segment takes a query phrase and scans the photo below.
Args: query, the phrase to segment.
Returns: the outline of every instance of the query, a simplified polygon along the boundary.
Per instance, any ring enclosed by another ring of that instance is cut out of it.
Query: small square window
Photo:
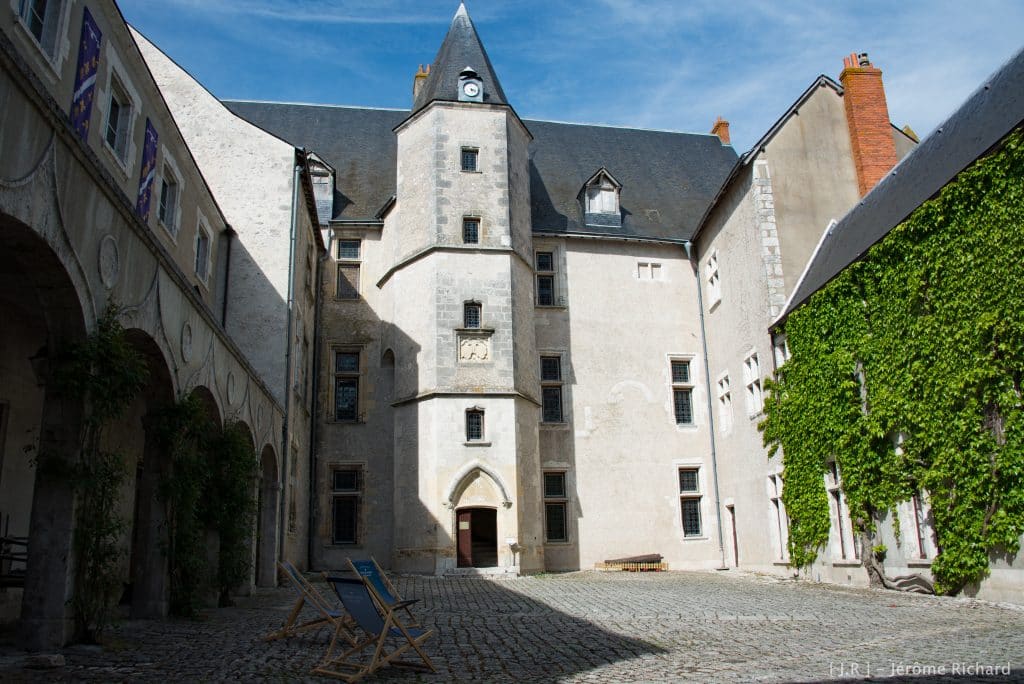
[[[697,469],[679,469],[679,485],[681,493],[699,493],[697,474]]]
[[[462,171],[475,172],[478,170],[478,160],[479,150],[475,148],[462,148],[461,155],[461,167]]]
[[[338,352],[336,355],[336,373],[350,373],[359,371],[359,354],[355,352],[350,353],[346,352]]]
[[[463,327],[476,329],[481,327],[481,314],[482,306],[478,303],[464,303],[464,316]]]
[[[333,491],[359,491],[360,487],[360,472],[357,470],[335,470],[333,480]]]
[[[550,272],[554,270],[553,263],[553,252],[536,252],[536,270],[539,272]]]
[[[689,361],[681,360],[674,360],[671,362],[672,382],[675,383],[690,383],[690,366]]]
[[[361,240],[338,240],[338,260],[359,260],[360,256]]]
[[[558,498],[566,496],[565,479],[565,472],[544,472],[544,498]]]
[[[475,244],[479,243],[480,235],[480,218],[463,218],[463,242],[467,244]]]
[[[541,377],[543,381],[550,381],[561,382],[560,357],[556,356],[545,356],[541,358]]]

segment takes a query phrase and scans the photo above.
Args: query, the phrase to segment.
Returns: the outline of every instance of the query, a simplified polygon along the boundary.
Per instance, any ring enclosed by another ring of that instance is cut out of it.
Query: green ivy
[[[221,606],[230,605],[230,591],[248,580],[252,564],[250,544],[256,507],[255,484],[257,474],[255,453],[246,428],[239,422],[229,422],[215,441],[211,452],[213,472],[208,484],[206,515],[209,522],[219,534],[219,556],[217,578]]]
[[[71,483],[76,498],[76,522],[73,535],[73,549],[75,557],[74,586],[71,602],[76,628],[76,640],[97,641],[112,620],[112,610],[122,590],[121,560],[124,554],[120,542],[127,528],[127,522],[119,512],[121,490],[127,476],[126,459],[121,452],[107,448],[107,430],[123,414],[146,385],[148,372],[145,360],[130,343],[118,319],[120,309],[111,301],[97,321],[96,330],[83,342],[73,346],[60,356],[55,372],[55,383],[63,393],[82,398],[84,411],[80,440],[80,452],[77,458],[61,457],[47,467],[58,467]]]
[[[791,519],[790,552],[796,566],[811,564],[828,539],[829,511],[823,476],[830,458],[838,462],[849,509],[859,531],[869,540],[879,517],[920,490],[928,493],[939,552],[931,567],[939,592],[954,593],[986,576],[991,554],[1016,554],[1024,527],[1024,407],[1021,382],[1024,369],[1024,148],[1019,130],[997,151],[967,169],[854,264],[793,313],[785,324],[791,355],[770,386],[762,435],[773,456],[782,448],[785,480],[783,499]]]

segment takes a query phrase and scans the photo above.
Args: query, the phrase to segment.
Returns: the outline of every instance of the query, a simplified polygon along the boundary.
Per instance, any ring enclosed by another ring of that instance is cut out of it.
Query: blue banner
[[[147,118],[146,123],[142,162],[142,167],[140,173],[139,189],[136,212],[144,221],[148,221],[152,193],[155,177],[158,135],[150,120]]]
[[[102,34],[86,6],[84,11],[78,59],[73,96],[70,109],[72,126],[83,140],[87,140],[95,91]]]

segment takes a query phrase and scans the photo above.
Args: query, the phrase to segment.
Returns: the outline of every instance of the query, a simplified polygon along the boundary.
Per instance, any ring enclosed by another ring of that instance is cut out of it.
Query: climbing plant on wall
[[[824,476],[831,458],[838,464],[851,517],[865,544],[870,543],[879,517],[919,491],[930,499],[938,553],[931,566],[939,592],[954,593],[986,576],[991,555],[1016,554],[1024,527],[1024,265],[1024,143],[1018,130],[996,151],[967,169],[869,251],[864,259],[850,267],[786,319],[786,334],[792,355],[772,383],[761,430],[773,457],[781,446],[784,469],[783,499],[791,520],[790,551],[794,565],[807,566],[828,541],[829,515]]]
[[[127,472],[125,456],[109,440],[108,433],[111,427],[125,412],[145,386],[148,374],[145,360],[130,343],[118,319],[119,308],[111,301],[97,322],[95,331],[83,342],[72,346],[58,357],[54,380],[61,392],[81,398],[84,408],[78,458],[48,458],[43,467],[59,468],[71,483],[76,498],[76,518],[73,536],[73,548],[75,557],[74,588],[71,602],[78,640],[97,641],[111,621],[112,611],[122,589],[121,561],[124,554],[120,541],[128,524],[119,511],[120,496]]]
[[[209,523],[217,530],[219,538],[219,556],[217,571],[217,585],[220,605],[231,605],[229,591],[248,581],[251,567],[251,550],[249,545],[252,535],[255,511],[256,456],[245,426],[236,422],[229,422],[215,440],[210,454],[213,471],[208,484],[206,515]]]

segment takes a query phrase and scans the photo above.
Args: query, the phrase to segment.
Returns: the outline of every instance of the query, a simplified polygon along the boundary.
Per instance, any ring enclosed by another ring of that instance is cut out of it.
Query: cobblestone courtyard
[[[928,682],[961,679],[958,669],[966,665],[1010,667],[1010,675],[1001,674],[987,681],[1024,681],[1024,611],[966,599],[939,598],[825,586],[726,573],[584,573],[507,579],[399,577],[397,584],[404,596],[421,598],[417,614],[438,632],[426,645],[439,673],[433,676],[387,668],[370,680],[405,681],[816,681],[869,675],[882,679],[895,672],[942,673]],[[104,648],[76,646],[64,650],[65,667],[43,671],[23,669],[24,655],[4,646],[0,652],[0,681],[278,681],[311,679],[308,674],[326,650],[328,631],[267,643],[260,637],[281,625],[295,595],[283,587],[242,599],[235,608],[208,611],[201,621],[123,621]]]

